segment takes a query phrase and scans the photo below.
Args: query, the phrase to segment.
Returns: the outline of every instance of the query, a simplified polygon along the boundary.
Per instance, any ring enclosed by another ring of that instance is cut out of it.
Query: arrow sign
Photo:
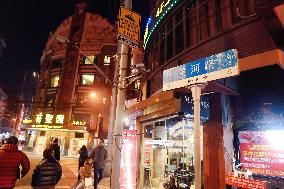
[[[239,74],[238,63],[238,57],[236,49],[231,49],[218,54],[211,55],[211,56],[187,63],[183,65],[168,69],[163,71],[163,91],[170,90],[187,86],[199,83],[205,83],[209,81],[235,76]]]

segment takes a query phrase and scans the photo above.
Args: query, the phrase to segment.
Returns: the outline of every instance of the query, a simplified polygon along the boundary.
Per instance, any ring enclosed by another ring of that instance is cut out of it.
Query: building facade
[[[273,104],[283,103],[280,97],[283,93],[283,89],[279,87],[283,79],[283,46],[279,45],[282,39],[275,39],[266,26],[268,24],[259,10],[264,5],[269,7],[269,14],[277,18],[274,8],[284,3],[279,1],[273,3],[269,1],[225,0],[157,0],[151,1],[152,7],[144,35],[145,63],[151,72],[141,80],[142,101],[129,107],[127,111],[129,115],[129,121],[137,131],[137,146],[138,146],[136,163],[138,178],[136,188],[163,188],[163,184],[167,182],[170,174],[175,172],[182,175],[182,169],[187,176],[185,183],[189,185],[193,185],[193,177],[188,175],[194,174],[193,123],[193,104],[189,88],[181,88],[163,92],[163,71],[167,69],[181,65],[231,49],[236,49],[238,53],[238,61],[240,73],[237,77],[208,82],[203,92],[204,94],[201,100],[201,128],[202,170],[202,184],[204,188],[217,189],[225,188],[225,179],[234,169],[234,161],[241,161],[241,155],[239,141],[239,132],[241,128],[245,130],[260,130],[259,126],[252,123],[244,116],[258,111],[264,103],[272,103],[272,99],[278,99]],[[271,181],[271,189],[281,185],[271,178],[272,174],[261,174],[249,166],[257,162],[252,162],[244,168],[253,171],[257,178]],[[250,107],[253,98],[259,106]],[[260,131],[276,129],[274,127],[268,126]],[[276,107],[279,122],[282,114]],[[261,98],[263,93],[270,98],[265,100]],[[283,176],[279,171],[275,176],[279,178]],[[261,114],[263,119],[267,118],[269,114]],[[247,124],[245,126],[241,124],[245,119]],[[278,78],[273,82],[269,77]],[[276,128],[281,130],[279,123]],[[177,176],[178,182],[182,182]]]
[[[101,138],[106,138],[107,134],[109,110],[111,101],[111,89],[112,85],[98,72],[93,64],[97,65],[112,81],[114,73],[114,61],[111,57],[116,54],[116,32],[114,26],[105,19],[98,15],[87,12],[85,3],[79,3],[76,5],[75,14],[64,20],[49,37],[45,46],[41,60],[41,68],[38,87],[33,101],[32,116],[32,120],[23,120],[28,131],[28,142],[27,147],[31,149],[35,152],[41,152],[54,138],[58,138],[62,150],[61,153],[65,155],[78,155],[79,148],[84,144],[92,148],[96,139]],[[63,43],[57,38],[62,36],[68,40]]]

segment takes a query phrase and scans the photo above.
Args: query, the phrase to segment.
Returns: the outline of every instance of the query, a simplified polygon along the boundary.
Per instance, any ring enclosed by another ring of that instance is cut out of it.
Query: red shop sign
[[[225,181],[226,184],[229,185],[240,187],[248,189],[266,189],[266,181],[255,180],[250,178],[246,178],[234,177],[232,173],[230,173],[230,174],[226,176]]]

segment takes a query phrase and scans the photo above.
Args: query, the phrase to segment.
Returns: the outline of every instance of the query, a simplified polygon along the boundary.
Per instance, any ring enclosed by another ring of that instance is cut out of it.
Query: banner
[[[266,189],[266,181],[255,180],[250,178],[246,178],[234,177],[233,173],[230,173],[230,174],[226,176],[225,181],[226,184],[238,187],[250,189]]]
[[[239,134],[240,143],[241,161],[243,163],[242,168],[246,170],[251,170],[253,174],[259,174],[264,175],[284,177],[284,147],[283,143],[284,133],[283,131],[240,131]]]
[[[137,172],[136,174],[137,168],[137,147],[136,134],[136,130],[124,130],[123,133],[122,150],[121,154],[122,154],[121,160],[120,173],[120,189],[136,189],[136,178]]]

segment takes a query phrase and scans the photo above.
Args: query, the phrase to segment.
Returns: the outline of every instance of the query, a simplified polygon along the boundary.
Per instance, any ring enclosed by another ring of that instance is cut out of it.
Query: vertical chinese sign
[[[120,172],[120,189],[136,189],[136,182],[137,172],[136,174],[137,168],[137,147],[136,134],[136,130],[125,130],[123,131],[123,135],[122,154]]]

